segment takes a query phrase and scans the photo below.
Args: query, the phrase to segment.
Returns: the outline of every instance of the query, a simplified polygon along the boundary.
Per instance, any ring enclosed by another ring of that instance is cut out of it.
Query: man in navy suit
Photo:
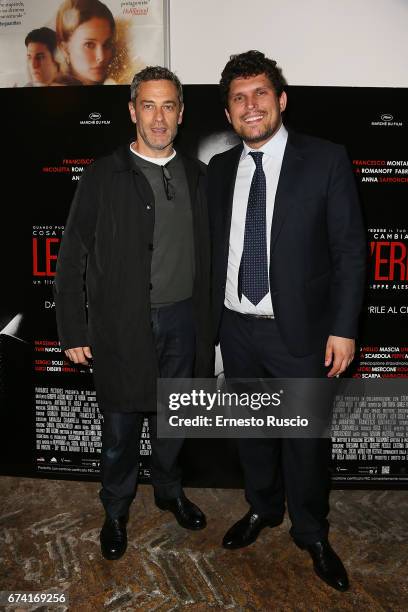
[[[365,272],[365,236],[353,174],[344,146],[288,131],[281,121],[287,98],[282,75],[275,62],[258,51],[249,51],[232,57],[223,70],[220,84],[228,120],[243,143],[211,159],[208,170],[210,215],[213,249],[213,312],[217,338],[220,342],[226,378],[316,378],[337,376],[346,370],[354,357],[358,318],[362,302]],[[238,448],[244,473],[246,498],[250,506],[248,513],[227,531],[223,541],[225,549],[240,548],[254,542],[263,528],[276,526],[282,522],[286,498],[292,526],[290,532],[296,544],[310,553],[317,575],[333,588],[343,591],[349,587],[346,569],[328,542],[329,476],[330,441],[326,439],[291,438],[287,439],[239,439]]]

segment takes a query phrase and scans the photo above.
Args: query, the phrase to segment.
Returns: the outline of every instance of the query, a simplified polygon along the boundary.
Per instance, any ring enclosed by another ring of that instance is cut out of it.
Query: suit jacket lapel
[[[275,198],[271,232],[270,251],[271,254],[288,213],[295,201],[296,193],[299,187],[297,177],[300,177],[301,163],[303,159],[299,149],[296,144],[296,136],[290,132],[285,150]]]
[[[181,159],[183,163],[186,175],[189,191],[191,203],[192,207],[194,208],[193,204],[195,200],[197,186],[200,170],[198,163],[194,159],[194,161],[183,155],[180,155]]]

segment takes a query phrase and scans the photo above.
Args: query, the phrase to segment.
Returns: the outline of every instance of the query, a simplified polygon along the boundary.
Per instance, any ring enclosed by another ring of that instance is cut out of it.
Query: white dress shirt
[[[270,244],[272,220],[276,193],[283,158],[288,136],[288,132],[282,123],[280,128],[268,142],[258,149],[252,149],[244,143],[242,154],[239,162],[234,191],[229,246],[227,278],[224,304],[228,309],[247,314],[273,315],[273,309],[270,290],[256,306],[243,295],[240,303],[238,296],[238,276],[243,249],[247,206],[252,178],[255,170],[255,162],[249,154],[252,151],[263,152],[262,162],[266,180],[266,220],[268,271],[270,262]]]

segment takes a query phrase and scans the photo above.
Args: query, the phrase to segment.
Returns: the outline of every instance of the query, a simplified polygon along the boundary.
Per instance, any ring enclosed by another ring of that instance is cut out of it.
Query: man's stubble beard
[[[261,142],[268,139],[273,136],[276,131],[272,128],[268,128],[270,129],[267,129],[262,133],[252,136],[247,137],[243,131],[242,134],[240,134],[245,142],[248,143],[256,143]]]
[[[165,149],[171,145],[174,141],[177,135],[177,129],[170,134],[170,139],[163,144],[155,143],[151,142],[147,136],[146,133],[138,130],[137,133],[137,138],[141,138],[148,147],[153,150],[160,151]]]
[[[262,133],[256,134],[252,136],[245,133],[245,128],[240,130],[239,133],[236,129],[237,134],[248,144],[255,144],[259,142],[265,141],[271,138],[278,131],[282,124],[281,120],[278,125],[274,126],[270,126],[266,127]]]

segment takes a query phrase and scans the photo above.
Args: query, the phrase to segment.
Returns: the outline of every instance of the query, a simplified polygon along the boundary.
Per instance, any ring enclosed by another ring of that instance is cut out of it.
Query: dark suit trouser
[[[255,512],[262,516],[277,520],[283,517],[285,509],[285,492],[292,526],[290,532],[292,537],[303,544],[312,543],[327,536],[329,525],[326,517],[328,513],[330,440],[326,439],[287,438],[283,439],[270,438],[266,439],[238,439],[237,443],[245,480],[245,492],[247,501]],[[318,352],[304,357],[295,357],[289,353],[281,338],[275,320],[249,317],[224,309],[220,333],[220,342],[226,378],[312,378],[325,376],[324,357],[326,337]]]
[[[157,438],[156,425],[156,414],[139,411],[130,413],[114,412],[105,412],[102,431],[101,474],[102,486],[100,497],[107,514],[112,517],[127,515],[129,507],[136,493],[140,458],[140,440],[144,417],[148,417],[152,452],[150,464],[152,482],[156,496],[163,498],[175,498],[181,493],[181,475],[178,463],[178,456],[184,441],[183,439],[171,439]],[[195,335],[192,314],[192,303],[190,299],[170,306],[152,309],[151,319],[157,352],[160,376],[164,378],[192,378],[195,350]]]

